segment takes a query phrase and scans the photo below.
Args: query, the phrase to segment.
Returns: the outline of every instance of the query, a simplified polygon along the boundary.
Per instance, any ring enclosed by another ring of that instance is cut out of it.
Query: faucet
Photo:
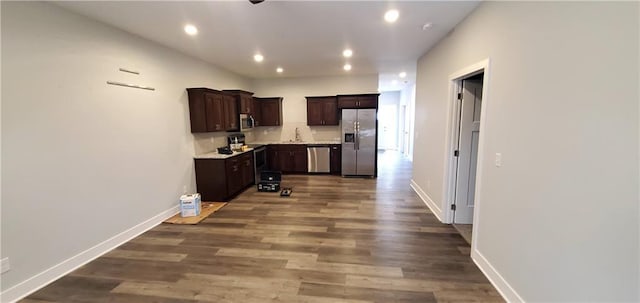
[[[299,129],[297,126],[295,129],[295,140],[296,142],[300,142],[302,141],[301,136],[299,130]]]

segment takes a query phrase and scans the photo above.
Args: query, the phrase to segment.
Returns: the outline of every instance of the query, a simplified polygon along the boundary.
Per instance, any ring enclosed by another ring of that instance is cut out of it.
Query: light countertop
[[[259,141],[255,142],[250,142],[250,144],[260,144],[264,145],[275,144],[295,144],[308,145],[337,144],[341,144],[341,142],[339,141]]]
[[[332,145],[336,144],[339,145],[342,143],[339,141],[258,141],[249,143],[247,144],[258,145],[283,144],[288,144],[311,145]],[[216,151],[201,154],[194,156],[194,159],[225,159],[233,157],[244,153],[253,151],[255,148],[250,148],[243,152],[236,152],[235,150],[233,154],[220,154]]]
[[[234,151],[233,154],[220,154],[216,151],[211,152],[198,155],[194,156],[194,159],[225,159],[233,157],[242,154],[253,151],[253,148],[248,148],[247,150],[242,152],[238,152]]]

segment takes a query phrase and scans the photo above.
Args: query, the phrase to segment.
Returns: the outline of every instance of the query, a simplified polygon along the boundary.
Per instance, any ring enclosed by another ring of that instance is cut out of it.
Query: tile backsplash
[[[227,137],[232,134],[237,132],[212,132],[210,133],[193,133],[194,139],[194,150],[196,155],[202,154],[214,151],[219,147],[227,146]],[[256,141],[253,133],[256,130],[249,132],[245,132],[246,140],[248,142]]]
[[[298,128],[300,134],[301,140],[306,142],[335,141],[340,141],[340,136],[341,126],[309,126],[305,123],[285,123],[285,125],[276,127],[258,127],[245,133],[247,143],[258,142],[282,142],[295,140],[295,129]],[[227,137],[235,132],[212,132],[210,133],[193,133],[194,139],[194,150],[196,155],[202,154],[214,151],[219,147],[227,146]]]
[[[259,127],[250,132],[254,136],[253,140],[249,140],[247,136],[247,142],[257,141],[255,142],[278,142],[291,141],[295,140],[295,129],[298,128],[300,134],[301,140],[306,142],[323,141],[339,141],[341,128],[338,126],[308,126],[305,121],[301,123],[286,123],[282,126],[276,127]]]

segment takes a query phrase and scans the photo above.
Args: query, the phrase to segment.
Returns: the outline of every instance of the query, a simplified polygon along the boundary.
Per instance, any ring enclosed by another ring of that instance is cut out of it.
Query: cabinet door
[[[335,98],[331,98],[326,100],[323,102],[323,112],[324,116],[323,123],[325,125],[339,125],[338,114],[338,108],[337,99]]]
[[[338,108],[342,109],[343,108],[357,108],[358,97],[354,96],[339,96],[338,99]]]
[[[322,100],[314,99],[316,100],[311,100],[307,99],[307,125],[311,126],[320,125],[324,125],[324,104],[325,104]]]
[[[330,148],[330,173],[333,174],[339,175],[341,172],[341,145],[331,145]]]
[[[239,129],[239,117],[236,99],[232,96],[224,95],[224,114],[225,122],[224,129],[227,131],[235,131]]]
[[[270,98],[266,98],[261,100],[262,117],[262,126],[280,126],[282,123],[282,115],[281,100],[277,99]]]
[[[284,172],[290,172],[294,171],[294,164],[292,160],[293,154],[291,150],[287,148],[284,148],[279,150],[278,155],[278,160],[280,164],[281,171]]]
[[[282,169],[280,163],[279,153],[279,149],[275,146],[270,144],[267,148],[267,167],[272,171],[281,171]]]
[[[190,120],[191,130],[192,133],[201,132],[208,132],[207,126],[206,115],[205,96],[204,92],[192,89],[188,89],[189,105]]]
[[[242,156],[241,162],[240,163],[242,167],[242,184],[243,184],[242,188],[244,188],[254,183],[255,179],[254,176],[255,172],[254,171],[253,156],[253,152],[249,152]]]
[[[253,112],[253,117],[255,121],[255,126],[262,126],[261,119],[262,121],[262,113],[260,101],[254,98],[252,98],[254,113]]]
[[[291,151],[292,155],[292,159],[291,163],[293,164],[291,170],[292,172],[299,173],[304,173],[308,172],[307,155],[306,147],[302,146],[304,147],[299,148],[295,148],[295,149]]]
[[[251,96],[247,95],[240,95],[240,113],[244,113],[246,114],[253,115],[254,113],[253,99]]]
[[[205,98],[206,120],[207,131],[225,131],[225,115],[223,97],[221,94],[205,93]]]
[[[359,108],[377,108],[378,102],[378,97],[375,95],[372,95],[368,96],[359,96],[358,99],[358,104],[357,104]]]
[[[241,167],[237,156],[232,158],[226,159],[226,165],[227,187],[227,191],[230,197],[235,194],[242,189],[242,174]]]

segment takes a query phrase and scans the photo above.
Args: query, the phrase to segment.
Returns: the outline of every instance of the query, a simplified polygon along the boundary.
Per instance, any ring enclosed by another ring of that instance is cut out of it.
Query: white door
[[[454,214],[454,223],[463,224],[471,224],[473,221],[473,212],[475,193],[475,187],[479,133],[480,117],[482,98],[482,80],[463,80],[459,142],[458,148],[459,152],[455,202],[456,208]]]
[[[407,132],[405,127],[406,125],[405,120],[406,122],[406,105],[402,105],[400,106],[398,126],[399,127],[398,132],[398,145],[399,151],[403,154],[407,153],[406,152],[406,138],[405,133]]]
[[[393,150],[397,149],[397,133],[398,131],[397,124],[398,126],[397,113],[398,115],[396,103],[391,105],[380,105],[378,111],[378,123],[379,121],[378,130],[378,136],[379,148],[387,150],[388,149]]]
[[[409,110],[409,106],[405,105],[403,108],[404,115],[404,119],[399,122],[403,124],[403,130],[402,134],[403,138],[403,147],[402,147],[404,155],[407,156],[409,155],[409,151],[410,133],[409,131],[411,126],[410,121],[411,114],[410,114]]]

